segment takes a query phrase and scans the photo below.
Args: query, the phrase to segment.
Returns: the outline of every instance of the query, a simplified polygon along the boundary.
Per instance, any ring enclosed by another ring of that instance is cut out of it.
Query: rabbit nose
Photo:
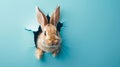
[[[48,46],[49,45],[52,45],[52,41],[47,41]]]

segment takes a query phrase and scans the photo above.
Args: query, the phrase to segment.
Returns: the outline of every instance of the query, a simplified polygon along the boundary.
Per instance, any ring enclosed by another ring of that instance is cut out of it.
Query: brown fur
[[[61,39],[60,35],[56,28],[57,24],[59,21],[60,10],[60,6],[59,5],[53,13],[50,20],[50,24],[48,24],[48,19],[47,21],[46,17],[38,7],[36,9],[37,13],[37,17],[38,21],[40,24],[42,29],[42,33],[39,34],[37,41],[37,47],[38,45],[36,52],[36,58],[39,59],[42,57],[43,53],[43,51],[46,52],[52,52],[53,56],[54,56],[58,55],[56,54],[59,53],[59,52],[60,47]]]

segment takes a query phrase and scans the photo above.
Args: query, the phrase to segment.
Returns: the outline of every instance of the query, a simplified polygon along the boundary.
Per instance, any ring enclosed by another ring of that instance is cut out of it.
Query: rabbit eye
[[[44,33],[45,37],[46,35],[46,30]]]

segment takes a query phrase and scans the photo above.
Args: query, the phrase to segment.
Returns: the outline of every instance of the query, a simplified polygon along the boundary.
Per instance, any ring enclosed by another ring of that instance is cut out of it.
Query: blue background
[[[0,1],[0,67],[120,67],[120,1],[118,0],[4,0]],[[37,23],[36,18],[35,6],[39,6],[42,11],[47,15],[49,13],[50,15],[57,5],[58,4],[60,4],[61,8],[61,17],[60,21],[65,23],[64,24],[64,25],[61,32],[61,35],[63,39],[63,46],[60,54],[55,58],[53,58],[51,54],[47,54],[46,52],[42,60],[37,60],[34,55],[35,50],[33,38],[33,33],[29,32],[24,29],[25,27],[26,26],[32,23]]]

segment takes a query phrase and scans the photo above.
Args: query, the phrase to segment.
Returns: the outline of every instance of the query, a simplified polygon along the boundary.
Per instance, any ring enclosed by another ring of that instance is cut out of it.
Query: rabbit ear
[[[59,5],[53,13],[50,19],[50,23],[56,26],[59,21],[60,15],[60,7]]]
[[[49,24],[48,23],[48,21],[46,17],[43,13],[39,8],[40,7],[36,7],[37,19],[42,28],[43,29],[45,25]]]

